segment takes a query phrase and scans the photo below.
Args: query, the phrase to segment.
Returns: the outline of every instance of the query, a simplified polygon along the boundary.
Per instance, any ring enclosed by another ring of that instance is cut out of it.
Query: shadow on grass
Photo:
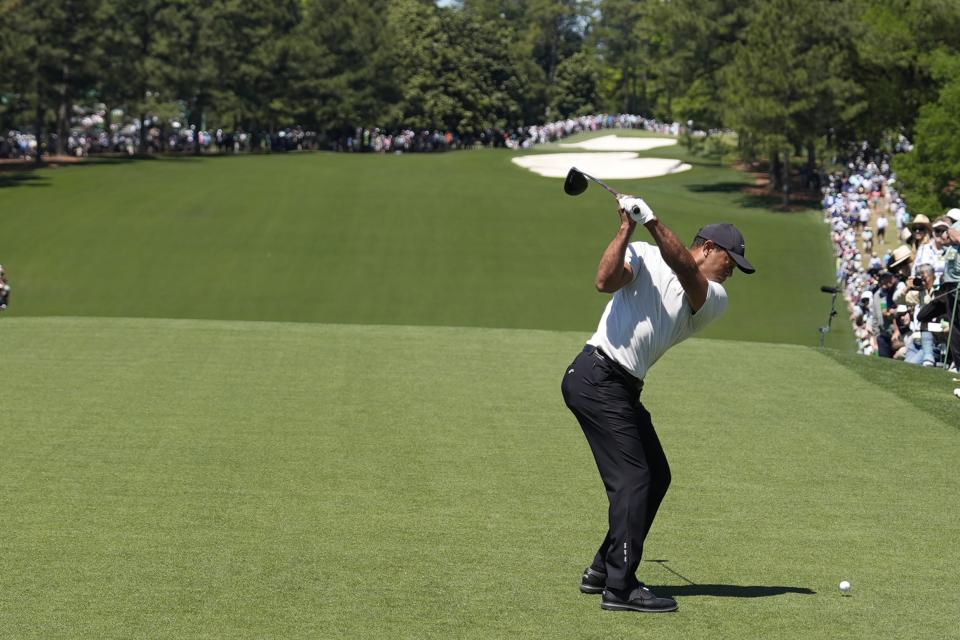
[[[676,597],[689,596],[706,596],[744,598],[752,598],[776,596],[791,593],[810,595],[817,594],[812,589],[800,587],[712,584],[693,584],[686,585],[650,587],[653,592],[660,596]]]
[[[50,186],[47,178],[28,172],[19,172],[15,173],[7,174],[0,173],[0,189],[25,186],[26,187],[45,187]]]
[[[745,182],[716,182],[718,183],[700,184],[692,184],[687,186],[687,189],[696,193],[720,193],[741,192],[750,185]]]
[[[784,207],[781,194],[765,194],[751,193],[751,185],[744,182],[717,182],[719,183],[697,184],[686,185],[688,190],[695,193],[740,193],[741,197],[737,199],[737,204],[745,208],[761,208],[775,211],[779,213],[790,213],[818,209],[817,200],[799,196],[792,197],[788,207]]]
[[[790,593],[794,593],[810,595],[817,593],[811,589],[800,587],[741,585],[711,584],[698,584],[666,565],[670,560],[660,559],[650,559],[643,562],[654,563],[688,583],[684,585],[650,587],[655,594],[671,597],[680,596],[704,596],[750,598],[775,596]]]
[[[49,186],[48,178],[44,175],[39,174],[38,170],[122,165],[145,162],[174,162],[189,163],[216,158],[238,157],[242,155],[267,155],[265,154],[203,154],[199,155],[187,154],[182,155],[173,153],[163,154],[130,155],[117,153],[118,154],[98,155],[81,159],[54,157],[45,160],[38,166],[34,161],[24,162],[0,162],[0,189],[19,187],[44,187]],[[280,151],[275,155],[281,155]]]

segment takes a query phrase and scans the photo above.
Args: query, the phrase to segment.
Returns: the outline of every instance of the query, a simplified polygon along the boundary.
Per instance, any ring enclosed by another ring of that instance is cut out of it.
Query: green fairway
[[[225,638],[302,637],[385,638],[948,638],[960,627],[960,595],[956,587],[960,436],[956,406],[920,408],[871,381],[872,367],[856,371],[807,347],[695,339],[673,350],[652,371],[644,394],[673,467],[674,482],[649,540],[641,578],[681,602],[676,615],[647,616],[601,612],[597,598],[578,593],[578,577],[605,533],[605,496],[584,439],[559,397],[559,378],[587,335],[583,332],[171,320],[7,317],[1,323],[4,385],[0,429],[0,629],[10,638]],[[922,369],[898,365],[901,382],[926,382]],[[836,589],[841,578],[853,581],[853,596],[843,598]],[[160,163],[161,173],[188,165]],[[139,164],[107,169],[138,172]]]
[[[584,331],[593,328],[607,299],[593,291],[593,276],[600,255],[617,230],[613,200],[597,187],[574,199],[563,194],[560,180],[539,177],[510,163],[517,151],[486,150],[441,154],[395,155],[313,154],[120,161],[44,170],[0,182],[0,259],[7,266],[16,290],[9,315],[156,317],[529,328]],[[728,285],[732,302],[727,320],[710,328],[704,336],[814,345],[830,304],[818,286],[832,282],[833,263],[828,234],[816,211],[790,214],[776,213],[738,191],[748,176],[703,159],[689,158],[680,147],[643,153],[693,161],[694,170],[661,178],[615,182],[619,189],[644,195],[661,217],[687,242],[702,224],[725,219],[743,228],[756,276],[737,274]],[[849,330],[841,326],[829,344],[844,348],[850,343]],[[635,237],[650,241],[643,229]]]

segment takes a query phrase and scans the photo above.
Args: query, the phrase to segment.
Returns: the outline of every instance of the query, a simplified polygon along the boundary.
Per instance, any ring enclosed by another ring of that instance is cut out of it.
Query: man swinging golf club
[[[618,196],[620,229],[601,257],[595,283],[598,291],[615,294],[604,310],[597,330],[567,370],[562,383],[564,401],[580,423],[595,459],[609,499],[608,531],[590,567],[582,574],[581,592],[602,594],[602,609],[665,613],[678,609],[675,599],[655,596],[636,576],[645,540],[671,480],[669,466],[649,414],[639,399],[647,371],[669,348],[694,334],[720,315],[727,307],[727,295],[722,285],[736,267],[748,274],[756,270],[746,258],[743,235],[732,224],[709,224],[698,231],[690,250],[657,217],[642,199],[624,195]],[[639,222],[652,236],[656,245],[629,240]]]

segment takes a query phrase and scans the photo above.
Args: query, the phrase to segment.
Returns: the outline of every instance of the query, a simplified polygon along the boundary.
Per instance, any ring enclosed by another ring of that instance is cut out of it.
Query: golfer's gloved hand
[[[634,221],[644,225],[652,220],[656,220],[656,216],[652,210],[642,198],[631,196],[621,196],[618,200],[620,207],[625,210]]]

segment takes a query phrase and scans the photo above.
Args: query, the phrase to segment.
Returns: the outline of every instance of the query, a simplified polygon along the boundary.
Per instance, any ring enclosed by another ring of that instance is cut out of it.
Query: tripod
[[[826,334],[830,332],[833,318],[837,313],[835,306],[836,299],[839,292],[838,287],[821,286],[821,292],[832,293],[831,306],[826,325],[819,328],[818,330],[820,334],[820,348],[824,348],[825,338]]]

